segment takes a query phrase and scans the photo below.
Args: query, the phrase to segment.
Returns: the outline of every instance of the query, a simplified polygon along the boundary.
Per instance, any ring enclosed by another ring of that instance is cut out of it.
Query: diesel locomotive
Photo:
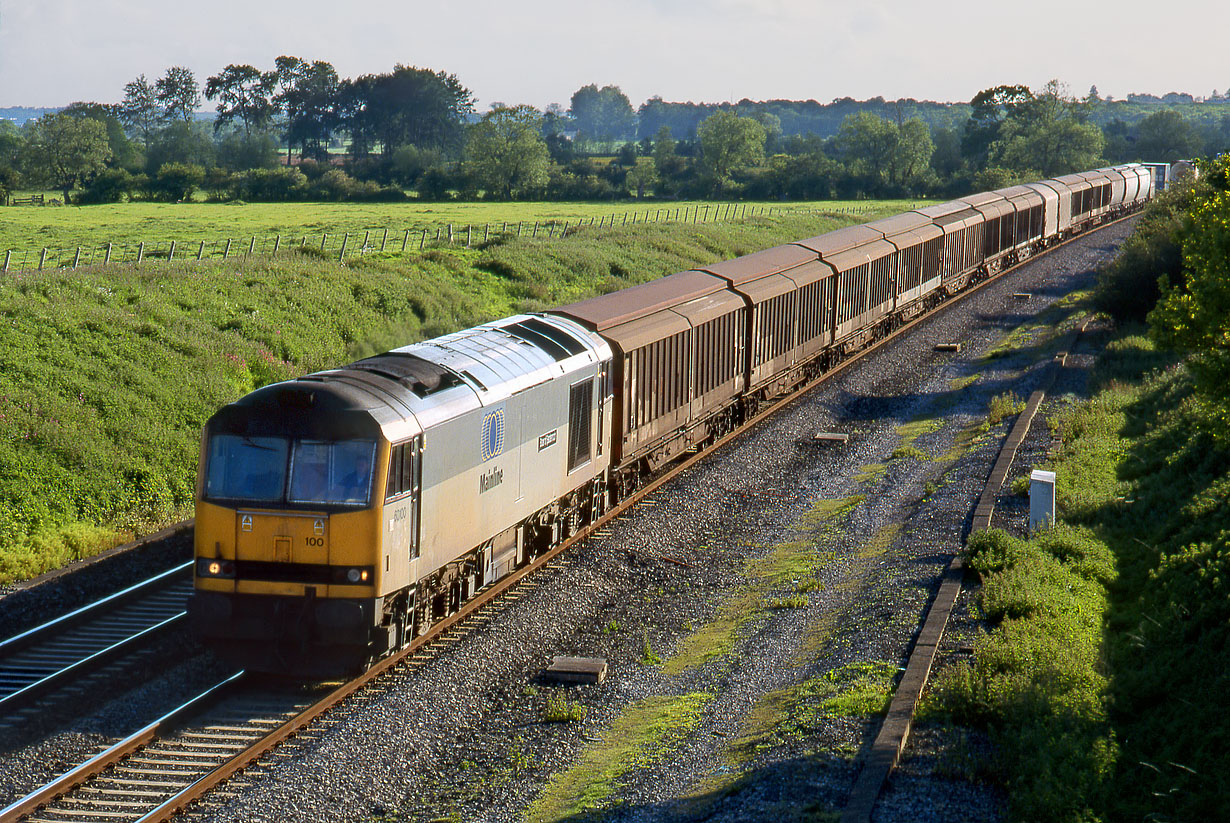
[[[195,519],[195,589],[188,608],[195,631],[226,657],[250,669],[329,677],[359,669],[458,609],[469,596],[571,536],[683,452],[732,432],[761,405],[783,395],[970,285],[1065,238],[1138,208],[1154,194],[1150,170],[1131,163],[962,198],[662,278],[541,314],[514,316],[257,390],[220,410],[207,423],[202,438]]]

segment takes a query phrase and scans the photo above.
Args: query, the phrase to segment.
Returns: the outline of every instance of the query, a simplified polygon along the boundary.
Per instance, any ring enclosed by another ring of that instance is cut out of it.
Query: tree
[[[244,135],[249,137],[253,129],[262,130],[267,126],[274,109],[271,97],[277,81],[277,72],[262,72],[248,64],[229,64],[219,74],[206,78],[205,97],[210,100],[219,99],[214,126],[215,132],[237,119],[242,123]]]
[[[1088,112],[1084,104],[1071,98],[1059,82],[1053,79],[1039,92],[1023,103],[1000,125],[998,137],[989,149],[989,162],[1019,173],[1029,172],[1049,177],[1092,168],[1101,158],[1105,143],[1103,133],[1096,125],[1086,122]]]
[[[161,109],[155,87],[142,75],[125,85],[125,97],[120,106],[120,117],[128,127],[130,134],[139,136],[144,146],[148,145],[152,136],[160,124],[161,118]]]
[[[188,123],[177,122],[168,126],[158,133],[146,151],[146,171],[153,177],[166,163],[179,163],[197,165],[207,168],[214,165],[216,156],[216,146],[212,138],[211,130],[205,123],[199,122]]]
[[[637,159],[634,166],[628,172],[625,179],[630,191],[634,192],[638,199],[644,197],[646,188],[655,187],[658,183],[658,176],[653,159],[641,157]]]
[[[292,146],[298,144],[301,148],[301,156],[306,157],[310,154],[318,158],[326,157],[329,137],[338,123],[340,80],[332,64],[325,61],[306,62],[297,57],[281,56],[275,60],[278,91],[273,100],[285,114],[288,157]]]
[[[341,120],[355,141],[368,145],[380,142],[383,155],[388,159],[399,146],[412,145],[426,149],[454,149],[461,144],[464,120],[474,111],[474,95],[452,74],[398,64],[390,74],[366,75],[343,84],[341,91]]]
[[[1023,109],[1033,98],[1033,93],[1025,85],[1002,85],[980,91],[970,102],[971,110],[970,120],[966,121],[962,142],[962,152],[976,168],[982,168],[987,164],[990,147],[1000,136],[1000,130],[1004,121],[1018,116]]]
[[[200,89],[194,74],[190,69],[180,66],[172,66],[167,70],[166,74],[155,82],[156,97],[163,110],[162,118],[168,122],[174,121],[191,122],[201,100]]]
[[[654,141],[653,158],[657,175],[661,181],[679,175],[687,164],[676,152],[676,141],[672,139],[670,127],[664,125],[658,131]]]
[[[1172,110],[1164,110],[1151,113],[1139,123],[1137,128],[1136,155],[1139,160],[1170,163],[1182,159],[1188,159],[1200,153],[1204,142],[1191,124],[1179,112]]]
[[[104,168],[111,155],[104,124],[94,120],[54,112],[30,122],[25,127],[24,165],[30,176],[62,190],[67,205],[73,187],[81,185]]]
[[[697,128],[697,136],[700,142],[704,164],[711,173],[715,183],[714,189],[719,193],[729,184],[732,174],[743,168],[763,162],[766,136],[765,128],[753,118],[739,116],[731,111],[721,110],[701,122]]]
[[[899,124],[865,111],[846,116],[834,141],[837,150],[852,174],[864,180],[879,193],[900,193],[922,184],[935,149],[929,129],[918,117]]]
[[[532,106],[520,105],[512,108],[499,108],[486,113],[480,122],[470,128],[466,150],[466,156],[471,173],[479,184],[489,193],[506,200],[535,193],[545,188],[549,178],[549,154],[541,133],[542,117]]]
[[[610,85],[599,88],[593,83],[576,90],[571,98],[569,111],[579,131],[590,139],[604,141],[635,139],[636,116],[627,97],[618,86]]]
[[[108,144],[112,154],[110,162],[114,165],[130,168],[138,167],[141,160],[140,152],[128,137],[120,119],[120,105],[103,104],[92,102],[73,102],[61,112],[75,117],[92,119],[102,123],[106,129]]]

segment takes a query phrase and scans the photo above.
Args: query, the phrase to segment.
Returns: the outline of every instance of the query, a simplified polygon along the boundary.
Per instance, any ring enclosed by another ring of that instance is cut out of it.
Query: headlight
[[[370,584],[374,578],[374,567],[367,567],[333,567],[331,581],[336,585],[363,585]]]
[[[197,576],[212,578],[234,578],[235,572],[233,561],[217,558],[198,558],[196,568]]]

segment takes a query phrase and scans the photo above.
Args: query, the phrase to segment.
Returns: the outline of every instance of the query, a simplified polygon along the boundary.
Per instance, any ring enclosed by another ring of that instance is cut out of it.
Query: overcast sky
[[[267,70],[281,54],[331,61],[343,77],[388,71],[398,63],[452,72],[477,95],[480,112],[493,102],[567,105],[572,92],[588,83],[620,85],[635,107],[654,94],[671,101],[730,101],[773,98],[830,100],[849,96],[967,101],[983,87],[1018,82],[1036,88],[1055,77],[1082,97],[1094,83],[1103,95],[1181,91],[1201,96],[1230,87],[1230,4],[1224,0],[1173,0],[1169,3],[963,0],[930,3],[913,0],[606,0],[475,0],[457,3],[373,0],[351,4],[318,0],[0,0],[0,106],[61,106],[74,101],[119,102],[126,83],[142,73],[152,80],[172,65],[189,66],[201,81],[230,63],[248,63]]]

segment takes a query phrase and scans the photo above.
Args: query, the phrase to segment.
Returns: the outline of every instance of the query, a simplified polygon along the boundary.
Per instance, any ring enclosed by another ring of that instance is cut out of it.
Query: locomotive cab
[[[197,633],[236,664],[264,669],[276,668],[327,675],[361,667],[373,649],[385,649],[391,640],[381,622],[380,596],[385,565],[378,556],[380,503],[384,499],[391,451],[379,424],[354,393],[304,380],[269,386],[220,411],[208,424],[203,435],[196,519],[195,591],[188,608]],[[414,458],[405,461],[403,449],[394,481],[398,510],[415,511],[416,484],[402,482],[402,475],[414,469]]]

